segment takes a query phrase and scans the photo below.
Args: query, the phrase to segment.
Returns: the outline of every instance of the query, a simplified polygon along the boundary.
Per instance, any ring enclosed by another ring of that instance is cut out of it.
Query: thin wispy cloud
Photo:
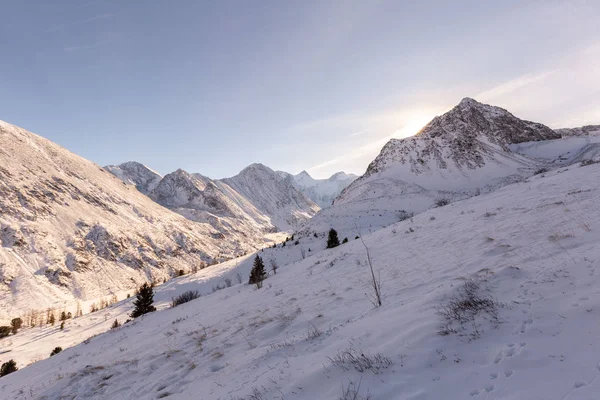
[[[92,0],[87,2],[79,4],[75,7],[76,9],[79,8],[83,8],[91,6],[98,4],[104,3],[107,1],[105,0]]]
[[[112,42],[112,40],[109,40],[105,41],[100,41],[92,44],[78,45],[70,46],[62,48],[65,52],[69,53],[86,50],[90,50],[96,48],[106,45]]]
[[[64,30],[71,27],[80,25],[84,25],[98,21],[113,18],[115,17],[115,14],[109,13],[104,13],[102,14],[94,15],[94,16],[87,18],[70,22],[65,24],[56,25],[46,30],[47,33],[52,33]]]
[[[559,70],[557,69],[521,76],[502,83],[490,89],[484,91],[476,95],[475,98],[481,101],[489,101],[501,96],[514,92],[524,87],[543,80],[551,76]]]

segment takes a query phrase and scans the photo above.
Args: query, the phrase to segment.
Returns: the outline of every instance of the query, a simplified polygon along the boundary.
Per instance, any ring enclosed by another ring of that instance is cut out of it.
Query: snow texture
[[[597,339],[600,276],[599,269],[600,211],[596,202],[600,189],[600,164],[555,169],[484,195],[432,209],[363,237],[372,257],[374,267],[383,284],[383,306],[375,309],[366,295],[371,292],[365,250],[360,240],[352,240],[334,249],[324,250],[325,236],[295,236],[299,243],[260,252],[268,266],[270,259],[280,260],[280,268],[259,291],[246,283],[253,256],[233,260],[169,282],[156,288],[158,310],[114,330],[108,330],[115,318],[123,322],[132,309],[131,298],[101,311],[68,321],[64,331],[48,326],[24,330],[3,340],[3,360],[14,357],[20,366],[45,358],[0,380],[0,399],[76,398],[101,399],[338,399],[351,382],[360,387],[360,396],[376,399],[595,399],[600,388],[600,343]],[[479,282],[483,294],[503,305],[498,308],[499,324],[493,325],[481,314],[459,334],[438,335],[442,320],[438,312],[469,278]],[[350,361],[331,363],[343,352],[371,357],[374,365],[360,373]],[[169,309],[170,298],[192,288],[201,291],[202,298]],[[47,358],[55,345],[66,349],[60,354]],[[300,247],[313,247],[305,260],[300,255]],[[217,285],[225,286],[226,279],[233,279],[232,287],[211,291]],[[236,272],[242,275],[242,285],[236,282]]]

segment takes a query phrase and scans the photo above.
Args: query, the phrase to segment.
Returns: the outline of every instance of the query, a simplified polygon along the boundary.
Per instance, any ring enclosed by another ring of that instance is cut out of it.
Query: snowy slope
[[[326,208],[330,206],[335,198],[351,183],[359,177],[355,175],[342,172],[334,173],[329,179],[315,179],[309,175],[305,170],[295,176],[285,172],[277,171],[282,176],[292,178],[297,188],[305,195],[316,203],[322,208]]]
[[[127,162],[117,165],[110,165],[103,167],[123,181],[128,184],[135,185],[138,190],[146,195],[156,188],[162,178],[159,174],[141,163],[130,161],[132,162]]]
[[[365,294],[370,292],[365,250],[357,239],[334,249],[316,252],[302,260],[285,265],[258,290],[244,283],[212,293],[210,288],[241,271],[245,281],[252,256],[171,281],[157,289],[156,299],[162,310],[171,296],[191,288],[198,288],[204,296],[182,306],[149,314],[116,330],[95,337],[0,379],[0,398],[172,399],[338,399],[352,382],[361,389],[359,398],[424,400],[431,399],[508,399],[555,400],[596,399],[600,388],[600,343],[597,339],[600,308],[599,242],[600,210],[596,200],[600,191],[600,164],[552,170],[487,194],[421,213],[415,217],[363,237],[383,283],[383,306],[375,309]],[[66,347],[108,328],[115,317],[122,321],[131,309],[130,299],[118,305],[68,322],[64,333],[56,328],[32,328],[2,340],[11,343],[0,357],[24,363],[37,352],[44,358],[55,345]],[[466,278],[478,280],[482,295],[501,303],[497,309],[500,323],[494,328],[480,313],[457,334],[438,335],[441,319],[436,311],[457,293]],[[360,373],[350,364],[331,363],[344,350],[373,357],[381,353],[380,362]],[[311,238],[296,236],[302,244],[263,250],[262,257],[282,259]]]
[[[579,136],[573,135],[559,139],[535,142],[526,142],[508,146],[512,151],[526,156],[532,159],[538,160],[543,163],[547,163],[552,166],[558,166],[575,164],[587,160],[594,160],[600,158],[600,135],[593,135],[587,136],[583,135]]]
[[[31,309],[44,309],[48,307],[67,307],[70,312],[75,312],[75,302],[94,299],[134,288],[144,281],[169,279],[181,269],[188,271],[205,263],[235,256],[252,248],[245,243],[217,239],[218,232],[208,224],[192,222],[160,206],[132,187],[125,184],[98,166],[38,136],[10,124],[0,122],[0,323],[24,314]]]

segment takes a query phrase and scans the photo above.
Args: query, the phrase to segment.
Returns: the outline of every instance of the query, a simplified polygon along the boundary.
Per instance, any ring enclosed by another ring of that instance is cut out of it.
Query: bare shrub
[[[183,304],[198,298],[202,295],[196,290],[189,290],[191,291],[187,291],[176,297],[172,298],[171,307],[175,307],[181,304]]]
[[[396,215],[397,215],[397,219],[399,223],[400,222],[411,218],[414,216],[414,213],[410,212],[405,211],[407,210],[399,210]]]
[[[539,175],[545,173],[549,171],[547,168],[541,168],[537,170],[534,173],[534,175]]]
[[[236,274],[236,280],[238,284],[241,284],[242,282],[242,276],[238,271]]]
[[[230,278],[226,278],[224,279],[225,285],[228,288],[232,286],[232,280]]]
[[[371,274],[371,280],[370,284],[373,290],[373,294],[369,299],[376,308],[382,305],[381,287],[382,285],[380,277],[376,278],[371,258],[369,249],[365,243],[361,235],[357,235],[366,251],[367,259]],[[360,232],[357,227],[355,222],[355,228],[359,234]]]
[[[279,268],[279,267],[277,263],[274,259],[271,259],[270,261],[271,271],[272,269],[274,276]]]
[[[358,350],[353,347],[347,348],[349,349],[341,350],[333,357],[328,357],[330,363],[347,371],[353,369],[361,373],[368,371],[378,374],[383,370],[393,365],[393,361],[379,353],[372,355],[366,352]]]
[[[447,205],[450,204],[450,200],[446,198],[440,198],[435,200],[435,205],[438,207],[442,207]]]
[[[360,391],[361,381],[356,385],[353,381],[349,380],[348,386],[346,388],[342,383],[342,394],[339,400],[370,400],[373,398],[367,390],[366,396],[360,395]]]
[[[215,286],[214,284],[212,288],[212,293],[216,293],[214,292],[221,290],[225,288],[225,285],[218,284]]]
[[[322,335],[322,331],[319,330],[313,323],[309,323],[309,325],[307,337],[308,340],[312,340],[316,339]]]
[[[456,293],[448,298],[445,304],[438,306],[436,311],[438,315],[442,317],[443,321],[438,330],[438,334],[443,335],[455,334],[468,335],[471,341],[481,336],[480,328],[481,324],[477,324],[476,317],[479,317],[490,322],[493,327],[497,327],[500,322],[499,315],[499,309],[505,307],[505,305],[493,299],[485,293],[479,282],[469,277],[457,290]]]

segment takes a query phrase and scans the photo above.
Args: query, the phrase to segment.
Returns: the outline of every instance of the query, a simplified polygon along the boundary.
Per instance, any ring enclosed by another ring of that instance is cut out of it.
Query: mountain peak
[[[130,161],[115,165],[108,165],[103,168],[108,171],[126,183],[135,185],[140,192],[147,194],[154,189],[162,178],[162,176],[155,171],[143,164],[136,161]]]
[[[332,181],[335,180],[340,180],[347,179],[351,176],[342,171],[341,171],[332,175],[328,180]]]
[[[474,99],[469,97],[466,97],[462,99],[458,105],[459,106],[463,107],[468,106],[473,106],[482,105],[482,103],[480,103]]]
[[[489,162],[497,164],[497,160],[493,157],[490,145],[494,145],[494,151],[504,157],[511,152],[508,146],[519,143],[560,138],[560,135],[545,125],[520,119],[503,108],[480,103],[473,99],[466,97],[456,106],[444,114],[436,117],[415,136],[402,139],[393,139],[385,145],[380,154],[369,166],[366,173],[367,176],[389,168],[393,164],[407,165],[407,170],[414,175],[429,174],[433,171],[452,169],[458,171],[464,171],[482,168]]]
[[[239,174],[240,175],[244,175],[248,173],[259,171],[268,172],[268,173],[273,172],[271,169],[263,164],[259,163],[253,163],[244,168]]]

